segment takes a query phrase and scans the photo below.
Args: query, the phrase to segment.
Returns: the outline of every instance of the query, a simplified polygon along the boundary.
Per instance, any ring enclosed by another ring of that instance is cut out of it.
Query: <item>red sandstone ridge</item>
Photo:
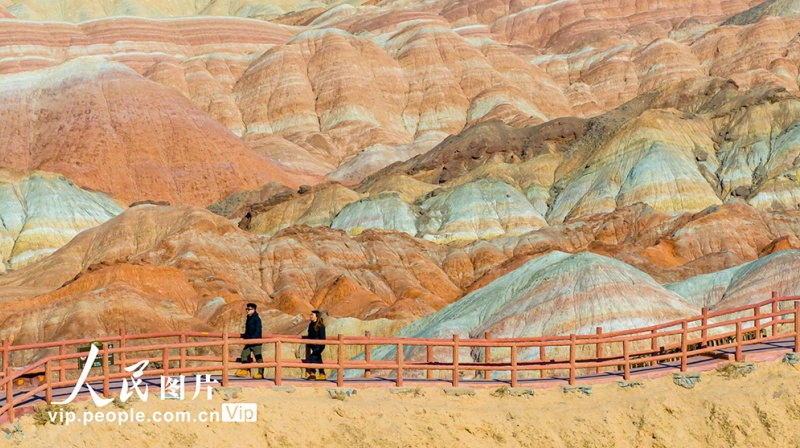
[[[267,240],[241,230],[225,218],[190,206],[164,206],[144,205],[131,208],[99,226],[80,233],[70,243],[43,260],[0,277],[0,339],[13,334],[21,340],[38,339],[41,312],[60,322],[78,318],[83,325],[66,324],[45,329],[47,339],[76,337],[80,328],[92,334],[102,334],[108,328],[118,328],[122,315],[131,331],[152,331],[156,328],[177,328],[182,322],[197,327],[227,321],[236,327],[221,329],[237,332],[242,318],[227,320],[231,308],[248,301],[259,302],[262,316],[272,309],[277,320],[291,320],[295,314],[306,315],[316,306],[324,306],[335,317],[402,320],[422,317],[457,299],[462,293],[441,266],[445,247],[392,232],[367,231],[355,238],[337,229],[300,227],[285,230]],[[97,319],[91,318],[99,303],[114,309],[113,313],[104,308]]]
[[[4,33],[0,36],[0,73],[11,73],[48,67],[82,56],[102,56],[110,60],[125,63],[141,74],[153,65],[162,62],[179,63],[188,58],[214,53],[219,53],[236,62],[239,56],[259,52],[284,42],[303,29],[260,21],[228,17],[206,18],[201,17],[164,20],[158,20],[130,17],[112,17],[78,24],[59,22],[36,22],[20,20],[7,20],[2,24]],[[20,44],[26,46],[24,53],[19,51]],[[240,62],[248,65],[249,57]]]
[[[762,0],[730,0],[714,1],[692,0],[659,4],[639,2],[635,0],[581,0],[577,1],[551,1],[546,3],[533,1],[510,2],[508,12],[492,21],[492,32],[501,33],[510,41],[518,41],[538,45],[543,45],[555,39],[563,30],[589,22],[594,22],[592,26],[599,35],[610,35],[624,33],[633,28],[651,25],[663,28],[671,28],[680,24],[687,18],[692,17],[703,23],[714,23],[758,4]],[[450,14],[449,19],[457,19],[457,14]],[[459,20],[464,21],[466,17]]]
[[[205,205],[236,192],[255,188],[272,180],[296,187],[299,180],[290,178],[280,169],[245,146],[238,138],[177,92],[147,80],[122,65],[91,58],[77,60],[49,69],[0,78],[0,93],[4,106],[0,114],[3,125],[0,135],[0,165],[26,170],[38,169],[62,173],[83,187],[109,192],[128,202],[146,199],[157,199],[177,203]]]
[[[0,6],[0,18],[14,18],[14,15],[9,12],[6,8],[1,5]]]

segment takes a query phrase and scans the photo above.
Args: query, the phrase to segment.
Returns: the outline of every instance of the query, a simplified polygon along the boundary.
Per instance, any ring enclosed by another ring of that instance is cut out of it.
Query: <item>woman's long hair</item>
[[[317,316],[317,320],[315,322],[314,327],[315,331],[320,329],[320,327],[324,328],[325,326],[322,314],[319,310],[313,310],[312,313],[313,313]]]

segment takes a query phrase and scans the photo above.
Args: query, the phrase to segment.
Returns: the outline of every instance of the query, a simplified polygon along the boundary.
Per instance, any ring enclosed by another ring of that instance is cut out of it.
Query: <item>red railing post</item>
[[[402,342],[397,342],[397,350],[396,359],[397,365],[396,386],[400,388],[403,384],[403,356],[404,356],[403,352],[404,348]]]
[[[754,328],[755,332],[754,337],[756,339],[760,339],[761,335],[760,334],[760,317],[759,319],[760,313],[760,306],[756,305],[753,310],[754,314]]]
[[[454,333],[453,338],[453,370],[452,383],[453,387],[457,387],[459,383],[459,335]]]
[[[162,350],[162,362],[163,376],[168,378],[169,374],[169,348],[165,346]]]
[[[427,350],[426,361],[429,365],[433,363],[433,346],[431,345],[427,345]],[[426,369],[426,378],[428,379],[432,379],[433,377],[433,371],[429,367],[427,368]]]
[[[181,347],[179,351],[179,365],[180,369],[184,369],[186,366],[186,347],[183,345],[186,344],[186,336],[183,332],[180,336],[180,342],[182,346]]]
[[[282,386],[282,343],[280,339],[275,341],[275,360],[276,364],[274,377],[276,386]]]
[[[62,358],[59,362],[59,381],[62,382],[66,381],[66,360]],[[60,345],[59,354],[62,356],[66,354],[66,347],[65,343]]]
[[[600,339],[601,339],[603,330],[601,326],[596,326],[596,333],[598,340],[596,344],[596,358],[600,363],[603,356],[603,345]],[[596,369],[596,373],[601,373],[603,368],[599,366]]]
[[[629,341],[627,338],[623,340],[623,357],[624,361],[623,370],[623,376],[624,380],[630,380],[630,362],[629,345]]]
[[[776,321],[780,319],[780,316],[776,314],[779,312],[779,303],[777,300],[777,292],[773,291],[772,296],[773,301],[772,304],[772,311],[773,317],[772,315],[771,321],[773,322],[771,326],[772,330],[772,336],[775,336],[777,333],[777,325]]]
[[[658,351],[658,330],[653,329],[655,330],[651,330],[651,352],[655,355]],[[650,366],[654,366],[657,365],[658,361],[652,361]]]
[[[49,404],[52,402],[52,395],[51,378],[52,374],[50,360],[45,363],[45,373],[46,389],[46,393],[45,397],[46,399],[46,403]]]
[[[517,387],[517,348],[516,343],[512,343],[511,348],[511,387]]]
[[[228,370],[229,362],[229,357],[228,334],[223,332],[222,359],[223,368],[222,375],[222,386],[224,387],[228,385],[229,379],[229,374]]]
[[[705,328],[708,322],[708,308],[703,306],[702,310],[701,327],[702,327],[701,332],[701,347],[707,347],[707,328]]]
[[[13,383],[9,375],[6,390],[6,396],[7,404],[10,405],[8,412],[9,418],[9,422],[13,423],[15,415],[14,403],[13,394]],[[8,373],[10,376],[10,368]]]
[[[487,364],[491,363],[491,348],[488,344],[485,348],[485,361]],[[484,379],[491,379],[491,370],[486,369],[484,373]],[[485,332],[484,337],[487,342],[491,339],[491,332]]]
[[[6,389],[6,402],[10,407],[8,412],[9,418],[9,422],[13,423],[15,414],[14,414],[13,391],[13,382],[11,379],[11,371],[9,363],[10,341],[7,339],[3,341],[3,354],[2,359],[4,375],[4,380],[7,380]]]
[[[574,333],[570,335],[569,362],[570,365],[569,370],[569,385],[575,385],[576,367],[575,363],[576,361],[576,336]]]
[[[795,341],[794,348],[795,352],[800,351],[800,301],[794,301],[795,326],[794,330],[795,336]]]
[[[102,356],[101,363],[103,371],[103,396],[109,399],[110,395],[109,373],[108,352],[108,344],[104,342],[102,345]]]
[[[121,326],[119,330],[120,336],[120,348],[122,349],[126,348],[126,330],[124,326]],[[127,359],[126,352],[122,351],[119,356],[120,362],[120,373],[127,365]]]
[[[687,364],[688,339],[688,323],[685,319],[682,323],[681,344],[681,372],[686,372]]]
[[[736,340],[735,361],[742,361],[742,322],[736,322]]]
[[[371,345],[368,341],[365,345],[365,360],[366,364],[370,364],[371,362]],[[371,375],[371,369],[367,368],[366,370],[365,368],[365,377],[370,379]],[[365,331],[365,337],[369,340],[371,337],[371,332],[369,331]]]
[[[539,357],[543,367],[540,371],[540,378],[546,378],[546,368],[545,370],[544,365],[547,361],[546,354],[546,347],[545,342],[542,338],[539,353],[540,351],[540,357]]]
[[[340,333],[338,336],[338,363],[337,384],[338,388],[343,386],[344,376],[344,335]]]

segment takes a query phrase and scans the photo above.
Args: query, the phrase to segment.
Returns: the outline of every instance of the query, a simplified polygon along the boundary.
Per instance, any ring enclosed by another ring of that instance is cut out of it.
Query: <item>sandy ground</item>
[[[344,400],[332,399],[323,387],[299,387],[292,393],[275,391],[270,388],[245,388],[239,396],[225,401],[220,394],[209,400],[160,401],[152,395],[147,402],[133,402],[128,410],[105,406],[104,411],[140,411],[149,416],[156,411],[190,411],[195,417],[199,411],[219,411],[224,403],[257,403],[258,415],[255,423],[101,423],[36,426],[30,414],[20,419],[23,437],[18,433],[0,434],[0,446],[43,447],[215,447],[226,446],[249,447],[445,447],[449,446],[470,447],[502,446],[517,447],[725,447],[800,446],[800,367],[774,361],[757,364],[757,370],[744,377],[728,378],[715,370],[701,373],[701,381],[691,390],[674,384],[671,376],[642,380],[642,387],[624,389],[613,383],[592,386],[591,396],[563,392],[561,388],[536,389],[533,397],[492,396],[498,388],[476,389],[474,396],[448,396],[441,387],[422,388],[420,396],[392,394],[389,388],[363,388]],[[99,409],[89,401],[74,404],[78,414]]]

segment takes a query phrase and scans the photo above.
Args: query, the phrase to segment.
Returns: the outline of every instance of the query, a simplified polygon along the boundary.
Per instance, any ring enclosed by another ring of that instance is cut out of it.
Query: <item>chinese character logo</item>
[[[145,370],[149,363],[146,359],[126,368],[126,372],[131,373],[130,378],[124,378],[119,398],[122,402],[126,402],[135,393],[143,403],[148,400],[149,386],[142,379]],[[114,398],[102,398],[86,381],[91,369],[94,365],[99,351],[96,346],[92,345],[80,376],[69,397],[65,400],[53,404],[62,405],[71,403],[85,384],[88,389],[94,404],[99,407],[103,407],[112,402]],[[161,400],[170,399],[184,400],[185,395],[185,388],[186,382],[184,374],[176,378],[160,376],[161,392],[160,396]],[[192,400],[196,399],[205,390],[208,401],[212,398],[213,390],[211,386],[219,383],[208,374],[201,375],[197,374],[195,378],[195,385]]]

